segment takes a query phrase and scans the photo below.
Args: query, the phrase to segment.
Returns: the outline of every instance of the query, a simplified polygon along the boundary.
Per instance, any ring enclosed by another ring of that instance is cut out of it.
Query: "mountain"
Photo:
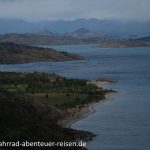
[[[7,43],[0,43],[0,64],[14,64],[23,63],[27,63],[35,61],[62,61],[77,60],[81,60],[85,58],[76,54],[73,54],[65,52],[60,52],[50,48],[43,48],[32,46],[25,45],[21,44]]]
[[[150,21],[144,22],[130,21],[110,20],[87,19],[81,19],[66,21],[66,20],[46,21],[32,22],[28,22],[23,20],[15,19],[0,19],[0,32],[1,34],[10,33],[31,33],[40,32],[46,30],[48,30],[54,33],[64,34],[65,33],[71,33],[78,29],[83,28],[87,29],[88,30],[93,31],[102,35],[105,35],[115,37],[124,37],[129,38],[139,36],[149,36],[150,34]]]
[[[80,28],[70,33],[65,33],[64,36],[69,36],[79,38],[93,37],[100,37],[101,35],[97,33],[99,32],[96,32],[89,30],[85,28]]]
[[[138,47],[148,47],[149,45],[145,42],[140,40],[130,39],[113,39],[109,40],[106,40],[102,42],[98,45],[97,46],[97,47],[110,48],[123,48]]]
[[[19,44],[36,45],[55,45],[55,44],[59,45],[66,44],[66,45],[71,44],[82,44],[93,43],[91,44],[97,43],[104,38],[101,39],[101,37],[91,37],[83,38],[67,36],[55,36],[43,35],[35,33],[34,34],[30,33],[22,34],[18,34],[12,33],[14,34],[8,34],[0,35],[0,43],[5,42],[10,42]]]
[[[100,36],[92,37],[92,32],[88,31],[90,30],[83,29],[79,29],[69,34],[67,34],[63,36],[59,36],[55,35],[56,36],[49,35],[51,36],[46,35],[36,34],[32,34],[28,33],[24,34],[10,34],[0,35],[0,43],[12,43],[28,45],[60,45],[83,44],[95,44],[101,47],[107,47],[105,48],[116,47],[146,47],[150,45],[146,41],[138,39],[133,39],[115,38],[110,38],[102,36]]]
[[[144,37],[138,38],[139,40],[147,42],[150,42],[150,36],[148,36]]]
[[[21,33],[32,32],[36,32],[40,30],[40,27],[37,27],[39,26],[33,23],[28,22],[20,19],[0,19],[0,32],[1,34],[10,33]]]
[[[57,33],[52,32],[46,29],[44,30],[36,33],[34,34],[40,35],[53,36],[59,36],[59,34]]]

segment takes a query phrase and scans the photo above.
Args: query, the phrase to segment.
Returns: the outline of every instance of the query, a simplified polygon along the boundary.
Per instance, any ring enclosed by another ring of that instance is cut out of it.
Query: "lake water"
[[[0,71],[16,71],[29,72],[38,71],[52,73],[52,72],[69,77],[89,79],[96,79],[100,77],[105,76],[110,77],[118,81],[118,83],[109,85],[111,87],[119,91],[119,92],[106,99],[109,99],[103,103],[98,103],[95,107],[96,112],[88,117],[73,124],[72,127],[78,129],[91,131],[97,135],[93,140],[87,143],[87,148],[90,150],[150,150],[150,48],[122,48],[118,49],[114,48],[113,49],[109,48],[106,49],[102,48],[95,48],[91,45],[71,45],[67,46],[51,46],[51,47],[59,50],[63,50],[69,52],[75,52],[87,57],[87,60],[80,61],[62,62],[40,62],[18,65],[0,65]]]

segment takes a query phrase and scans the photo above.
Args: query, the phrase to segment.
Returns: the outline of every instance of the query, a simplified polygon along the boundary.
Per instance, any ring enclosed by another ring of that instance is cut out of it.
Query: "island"
[[[18,44],[35,45],[62,45],[81,44],[93,44],[98,46],[96,47],[109,48],[119,48],[138,47],[146,47],[150,45],[147,42],[147,40],[141,38],[134,39],[128,38],[130,39],[120,38],[114,38],[107,36],[98,36],[96,32],[93,33],[83,28],[81,28],[72,33],[68,33],[63,35],[46,35],[35,33],[31,33],[17,34],[15,33],[0,35],[0,43],[5,42],[10,42]],[[148,39],[148,38],[149,37],[145,38]]]
[[[107,48],[123,48],[138,47],[145,47],[150,46],[145,42],[140,40],[126,39],[111,39],[107,40],[104,40],[99,43],[101,44],[96,45],[96,47]]]
[[[85,59],[85,58],[77,54],[74,54],[61,51],[57,51],[51,48],[46,48],[34,46],[31,46],[22,44],[18,44],[7,42],[2,42],[4,43],[0,43],[0,64],[19,64],[32,62],[41,61],[66,61],[77,60],[81,60]]]
[[[114,91],[105,89],[96,85],[87,80],[75,79],[68,79],[64,77],[55,74],[39,73],[36,72],[32,73],[1,72],[0,73],[0,120],[1,124],[0,133],[0,139],[5,139],[5,141],[28,141],[57,142],[63,141],[72,142],[82,140],[86,141],[91,139],[95,136],[93,133],[86,131],[80,131],[72,129],[62,125],[61,121],[71,118],[77,113],[81,112],[84,108],[91,104],[102,100],[105,98],[105,94]],[[77,150],[86,149],[81,147],[70,147],[68,149]],[[55,146],[54,149],[58,149],[60,147]]]

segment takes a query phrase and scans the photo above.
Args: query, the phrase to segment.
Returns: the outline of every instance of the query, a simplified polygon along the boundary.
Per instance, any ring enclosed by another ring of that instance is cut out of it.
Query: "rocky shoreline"
[[[91,104],[87,104],[82,107],[82,108],[77,111],[72,115],[68,117],[64,118],[66,119],[60,120],[59,119],[58,124],[65,128],[71,128],[72,124],[73,124],[78,121],[85,118],[94,113],[95,113],[94,106],[96,104],[93,103]]]
[[[94,107],[97,102],[104,102],[107,94],[114,91],[110,89],[102,87],[102,83],[104,85],[104,81],[91,81],[75,79],[68,79],[54,74],[38,73],[26,73],[4,72],[0,72],[0,111],[1,127],[0,129],[1,133],[0,138],[2,139],[18,141],[19,140],[27,140],[37,141],[37,139],[40,141],[67,141],[71,142],[76,141],[88,141],[93,139],[96,135],[88,131],[82,131],[71,128],[72,124],[79,120],[84,118],[94,113],[95,112]],[[81,147],[77,150],[85,149]],[[49,92],[47,91],[49,88]]]
[[[66,128],[71,128],[72,125],[80,120],[81,120],[91,115],[96,112],[94,108],[97,103],[104,102],[109,95],[110,97],[110,94],[115,93],[118,91],[106,89],[105,95],[103,99],[99,99],[99,101],[97,102],[90,102],[92,103],[82,105],[79,109],[79,107],[69,109],[69,114],[65,114],[67,115],[62,119],[59,120],[58,123],[61,127]],[[115,83],[118,81],[115,81],[109,78],[108,80],[103,78],[101,79],[91,81],[87,81],[89,82],[96,85],[98,87],[102,87],[102,85],[110,83]],[[90,134],[87,134],[87,131],[82,131],[84,136],[84,132],[85,132],[86,136],[81,140],[89,141],[87,140],[92,140],[94,136],[97,136],[94,133],[88,132]],[[71,111],[71,115],[70,113]]]
[[[83,119],[91,115],[96,112],[94,108],[96,104],[97,103],[104,102],[105,100],[105,98],[99,101],[100,102],[95,102],[88,104],[83,105],[80,109],[78,107],[76,108],[69,109],[72,110],[72,114],[70,115],[66,115],[65,118],[58,121],[58,124],[64,128],[71,128],[72,125],[78,121]],[[111,94],[116,92],[118,91],[116,91],[110,90],[112,91],[108,91],[108,93],[106,93],[105,97],[107,97]]]

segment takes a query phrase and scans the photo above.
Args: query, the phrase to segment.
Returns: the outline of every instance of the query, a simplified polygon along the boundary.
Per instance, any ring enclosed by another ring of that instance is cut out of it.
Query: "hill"
[[[98,32],[89,30],[85,28],[80,28],[70,33],[66,33],[63,35],[68,36],[80,38],[96,37],[102,38],[104,36],[101,36]]]
[[[55,112],[55,115],[60,115],[60,112],[57,112],[57,109],[52,107],[48,107],[45,105],[40,104],[40,106],[35,106],[31,103],[26,101],[23,97],[18,94],[13,93],[0,89],[0,122],[1,120],[0,129],[0,141],[11,142],[9,141],[16,142],[26,142],[24,141],[32,142],[30,141],[35,142],[40,141],[41,143],[54,142],[64,142],[62,141],[72,142],[76,140],[89,138],[93,137],[93,134],[89,132],[79,131],[71,129],[63,128],[60,126],[51,118]],[[67,148],[63,147],[55,146],[53,147],[48,147],[46,148],[50,150],[65,149],[67,150]],[[69,147],[68,150],[70,149],[75,150],[82,150],[85,148],[79,147]],[[47,149],[43,147],[38,146],[40,147],[32,148],[32,149],[36,150],[36,149],[40,150]],[[20,146],[20,149],[26,149],[24,148]]]
[[[10,64],[27,63],[37,61],[66,61],[77,60],[81,60],[85,58],[76,54],[74,54],[63,52],[57,51],[53,49],[49,48],[43,48],[39,47],[31,46],[20,44],[9,43],[5,42],[7,43],[0,43],[0,63],[3,64]]]
[[[129,41],[129,39],[127,40],[123,39],[125,40],[119,39],[112,39],[110,40],[106,40],[102,42],[98,45],[97,44],[98,47],[107,48],[123,48],[138,47],[145,47],[150,46],[143,41],[139,40],[134,40],[130,39]]]
[[[98,32],[101,34],[99,35],[104,35],[121,37],[126,36],[126,37],[139,36],[145,36],[150,35],[150,31],[149,26],[150,28],[150,22],[143,22],[131,21],[125,22],[117,20],[108,20],[88,19],[79,19],[67,21],[67,20],[46,21],[34,22],[30,22],[18,19],[0,19],[0,34],[13,33],[34,33],[39,32],[45,30],[45,29],[50,31],[60,33],[58,34],[63,34],[67,32],[72,32],[80,28],[85,28],[92,31]]]
[[[19,44],[36,45],[61,45],[80,44],[96,44],[100,46],[101,47],[107,48],[122,47],[143,47],[148,46],[147,42],[143,40],[137,39],[132,39],[114,38],[110,38],[98,35],[92,31],[82,28],[70,33],[66,33],[64,36],[54,35],[49,36],[51,35],[32,34],[10,34],[0,35],[0,42],[11,42]]]
[[[150,42],[150,36],[148,36],[139,38],[137,39],[145,42]]]
[[[94,135],[93,133],[64,128],[57,123],[62,119],[74,116],[78,112],[80,112],[88,104],[99,101],[104,99],[107,92],[111,92],[113,90],[108,90],[98,87],[94,84],[86,81],[88,80],[73,79],[69,79],[54,74],[38,73],[26,73],[4,72],[0,72],[0,136],[0,141],[22,141],[26,141],[58,142],[65,141],[69,142],[71,141],[90,140]],[[69,147],[68,150],[72,149],[81,150],[81,148],[77,147]],[[56,150],[61,149],[60,147],[56,147]],[[42,149],[41,147],[36,149]],[[52,148],[46,148],[51,149]]]
[[[70,44],[76,44],[95,43],[100,40],[101,40],[100,36],[99,38],[95,37],[96,38],[92,37],[94,38],[89,37],[85,38],[74,37],[66,35],[64,36],[53,36],[37,34],[32,33],[28,34],[27,33],[25,34],[17,34],[13,33],[15,34],[8,34],[0,35],[0,42],[11,42],[19,44],[37,45],[53,45],[57,44],[55,45],[67,44],[65,45]]]

